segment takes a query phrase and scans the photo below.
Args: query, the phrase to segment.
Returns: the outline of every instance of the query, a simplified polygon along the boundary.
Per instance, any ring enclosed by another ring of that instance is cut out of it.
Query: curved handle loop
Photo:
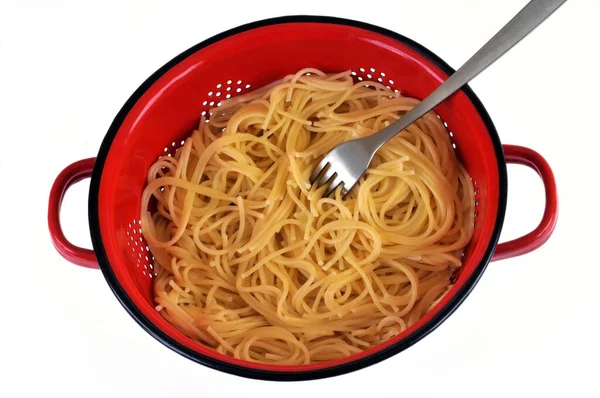
[[[68,166],[59,174],[54,183],[50,192],[48,214],[48,224],[53,244],[58,252],[66,259],[74,264],[89,268],[99,268],[96,257],[93,250],[78,247],[68,241],[63,232],[60,222],[60,211],[63,199],[66,192],[71,186],[85,178],[90,178],[92,174],[95,158],[90,158],[78,161]]]
[[[558,200],[557,189],[554,175],[547,161],[538,153],[531,149],[524,147],[512,145],[504,145],[505,158],[507,163],[520,164],[531,168],[536,171],[541,178],[544,185],[545,193],[545,210],[541,221],[537,227],[531,232],[523,236],[513,240],[499,244],[496,248],[492,261],[505,259],[525,254],[530,252],[540,247],[549,239],[555,228],[558,217]]]

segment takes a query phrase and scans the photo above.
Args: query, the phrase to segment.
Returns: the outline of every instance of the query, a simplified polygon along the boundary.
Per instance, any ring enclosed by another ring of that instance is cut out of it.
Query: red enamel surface
[[[99,268],[96,258],[92,250],[81,248],[74,245],[68,241],[63,232],[60,222],[60,210],[64,196],[69,187],[83,179],[91,177],[94,164],[95,158],[91,158],[78,161],[66,167],[59,175],[52,186],[49,201],[48,224],[52,241],[56,249],[64,258],[73,263],[88,268]]]
[[[436,65],[408,46],[382,34],[351,26],[323,23],[290,23],[261,27],[233,35],[197,51],[169,70],[152,85],[135,104],[123,122],[113,142],[105,162],[99,190],[99,214],[101,237],[110,266],[119,282],[142,314],[170,337],[188,348],[223,361],[251,368],[287,372],[297,372],[320,369],[365,357],[406,337],[430,320],[455,294],[479,265],[491,240],[497,216],[500,195],[499,176],[495,151],[484,122],[467,96],[460,91],[435,109],[452,131],[458,154],[476,183],[478,206],[474,236],[466,252],[463,269],[453,289],[438,306],[405,332],[381,345],[340,360],[301,366],[273,366],[232,359],[188,338],[169,324],[155,311],[152,296],[152,281],[137,264],[127,243],[131,220],[139,219],[141,193],[145,184],[147,170],[168,145],[187,136],[196,125],[201,112],[211,107],[203,104],[209,91],[215,91],[217,84],[240,79],[256,88],[306,67],[314,67],[330,72],[362,68],[385,72],[386,79],[393,79],[393,87],[418,98],[424,98],[448,77]],[[91,266],[93,254],[71,246],[62,235],[58,218],[60,199],[72,181],[60,176],[52,192],[49,221],[56,247],[66,259],[81,265]],[[523,253],[522,244],[532,249],[552,232],[553,223],[546,222],[542,231],[522,241],[506,242],[503,257]],[[516,152],[514,160],[522,159],[536,165],[542,176],[549,175],[545,164]],[[91,165],[89,160],[84,168],[81,164],[77,178],[88,176]]]
[[[545,208],[541,222],[533,231],[519,238],[507,242],[501,243],[497,246],[492,260],[500,260],[525,254],[530,252],[536,249],[545,243],[550,237],[555,228],[558,217],[558,197],[555,179],[552,171],[549,165],[541,155],[531,149],[519,146],[511,145],[504,145],[505,158],[507,163],[511,163],[523,165],[534,169],[539,175],[543,181],[545,192]]]

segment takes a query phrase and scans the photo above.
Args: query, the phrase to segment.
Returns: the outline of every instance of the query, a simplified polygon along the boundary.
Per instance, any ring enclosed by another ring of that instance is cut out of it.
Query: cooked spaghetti
[[[472,234],[474,219],[474,200],[471,179],[457,159],[448,133],[435,113],[430,112],[380,149],[360,182],[344,199],[339,188],[328,198],[323,195],[325,188],[310,187],[308,179],[319,158],[343,141],[375,133],[401,117],[419,102],[375,82],[353,82],[350,72],[327,74],[315,69],[305,69],[258,90],[225,101],[200,120],[199,126],[173,156],[163,156],[151,166],[141,204],[142,231],[154,256],[157,273],[154,285],[156,309],[180,331],[223,354],[250,361],[280,364],[304,364],[335,359],[354,354],[398,335],[432,308],[449,289],[453,272],[461,265],[461,255]]]

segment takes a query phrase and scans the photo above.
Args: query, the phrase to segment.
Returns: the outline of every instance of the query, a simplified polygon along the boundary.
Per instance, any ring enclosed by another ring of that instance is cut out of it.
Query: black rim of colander
[[[178,55],[155,72],[131,95],[114,119],[101,145],[95,163],[89,191],[89,218],[90,230],[94,251],[103,274],[108,284],[119,301],[140,326],[161,343],[189,359],[214,369],[239,376],[257,379],[280,381],[296,381],[317,379],[335,376],[355,371],[389,358],[412,346],[439,326],[459,307],[477,283],[491,259],[498,241],[505,215],[507,195],[507,176],[504,152],[498,135],[492,120],[481,102],[468,85],[463,90],[477,110],[485,124],[493,144],[498,162],[499,184],[500,192],[497,217],[492,236],[482,260],[450,302],[443,308],[427,323],[402,340],[371,355],[351,362],[322,369],[299,372],[262,370],[240,366],[204,355],[188,348],[171,338],[149,321],[135,305],[117,279],[111,268],[102,240],[99,223],[99,208],[98,196],[104,164],[112,143],[123,121],[136,102],[147,90],[153,84],[170,69],[195,52],[207,46],[233,35],[254,29],[271,25],[294,23],[319,23],[351,26],[370,31],[389,37],[409,46],[434,63],[447,74],[451,74],[455,71],[435,54],[419,44],[395,32],[363,22],[333,17],[297,15],[267,19],[246,24],[221,33],[198,44]]]

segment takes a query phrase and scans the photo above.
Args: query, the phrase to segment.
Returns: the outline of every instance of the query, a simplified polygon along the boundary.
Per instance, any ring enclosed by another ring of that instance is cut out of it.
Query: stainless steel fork
[[[324,157],[313,171],[310,178],[310,182],[318,186],[327,185],[325,196],[327,196],[342,184],[342,196],[346,195],[358,181],[367,169],[376,152],[388,141],[417,120],[462,87],[504,54],[532,31],[567,0],[532,0],[491,39],[460,68],[427,97],[414,108],[399,119],[379,132],[363,138],[347,141],[337,146]]]

